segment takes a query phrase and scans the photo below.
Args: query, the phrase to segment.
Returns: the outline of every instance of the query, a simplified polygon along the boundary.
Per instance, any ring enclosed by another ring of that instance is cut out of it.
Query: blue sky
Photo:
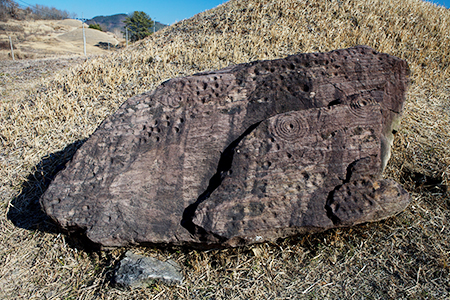
[[[72,1],[50,0],[14,0],[22,7],[38,4],[56,8],[62,10],[66,10],[71,13],[76,13],[79,18],[83,16],[88,19],[101,15],[105,16],[123,13],[131,13],[134,11],[144,11],[154,20],[169,25],[181,20],[189,18],[196,14],[215,7],[227,1],[225,0],[135,0],[80,0]]]
[[[447,8],[450,8],[450,0],[428,0],[428,2],[430,2],[444,6]]]
[[[154,20],[158,21],[164,24],[170,25],[178,21],[189,18],[198,13],[215,7],[220,4],[226,2],[226,0],[139,0],[82,0],[72,1],[50,0],[14,0],[23,7],[38,4],[56,8],[62,10],[66,10],[71,13],[76,13],[79,18],[84,14],[84,17],[89,19],[98,16],[102,15],[106,16],[121,13],[131,13],[134,11],[144,11]],[[428,0],[431,2],[445,6],[448,8],[450,7],[450,0]]]

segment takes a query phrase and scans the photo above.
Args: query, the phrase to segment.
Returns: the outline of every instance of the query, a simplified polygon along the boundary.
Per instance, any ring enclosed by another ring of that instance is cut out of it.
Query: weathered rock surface
[[[171,260],[164,262],[152,257],[148,257],[140,255],[127,251],[124,258],[120,262],[120,266],[116,271],[114,279],[116,284],[126,287],[135,288],[144,287],[149,284],[153,283],[157,281],[170,285],[178,284],[182,284],[184,277],[180,272],[181,268],[177,263]]]
[[[390,148],[403,105],[409,72],[405,61],[362,46],[325,53],[301,54],[273,61],[260,61],[228,67],[222,70],[169,80],[155,90],[127,100],[115,114],[106,119],[76,154],[65,170],[60,172],[41,199],[42,208],[61,226],[70,231],[84,231],[90,240],[104,246],[121,246],[133,244],[185,244],[206,247],[230,246],[265,241],[300,233],[320,231],[339,226],[348,226],[389,217],[403,210],[409,202],[409,196],[398,183],[380,178],[389,157]]]

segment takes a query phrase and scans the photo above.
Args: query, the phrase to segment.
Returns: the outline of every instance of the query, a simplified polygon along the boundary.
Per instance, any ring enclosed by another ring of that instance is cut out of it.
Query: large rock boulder
[[[272,240],[290,235],[379,220],[396,214],[404,209],[409,202],[409,196],[402,187],[393,181],[381,179],[381,174],[389,158],[390,148],[403,105],[409,72],[406,62],[390,55],[379,53],[368,47],[359,46],[327,53],[300,54],[272,61],[260,61],[232,66],[224,69],[166,81],[153,91],[128,99],[115,114],[106,119],[75,155],[67,167],[58,174],[41,199],[42,208],[63,228],[70,231],[84,231],[90,240],[103,246],[120,246],[142,244],[180,244],[204,247],[232,246]]]

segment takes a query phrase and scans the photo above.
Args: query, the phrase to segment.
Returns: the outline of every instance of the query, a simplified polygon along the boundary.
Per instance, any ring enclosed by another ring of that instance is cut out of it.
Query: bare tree
[[[67,11],[63,10],[59,10],[54,7],[50,7],[43,5],[36,4],[36,5],[30,7],[36,19],[44,19],[53,20],[66,19],[70,17],[70,13]]]
[[[16,18],[18,10],[18,4],[12,0],[0,0],[0,20],[5,20],[8,18]]]
[[[66,19],[76,15],[75,13],[71,15],[68,11],[56,9],[55,7],[50,7],[43,5],[36,4],[36,5],[28,7],[25,9],[20,9],[18,4],[12,0],[0,0],[0,20],[6,21],[8,18],[21,19],[30,16],[35,19],[44,19],[53,20]]]

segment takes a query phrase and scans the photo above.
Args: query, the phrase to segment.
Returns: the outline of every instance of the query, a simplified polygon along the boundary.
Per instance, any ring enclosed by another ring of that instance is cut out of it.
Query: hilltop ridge
[[[121,37],[123,36],[124,26],[123,22],[128,15],[126,14],[114,14],[116,15],[104,16],[97,16],[91,19],[86,21],[86,24],[90,25],[91,24],[99,24],[103,31],[113,32],[116,36]],[[157,21],[153,20],[155,23],[155,31],[158,31],[168,26]]]

